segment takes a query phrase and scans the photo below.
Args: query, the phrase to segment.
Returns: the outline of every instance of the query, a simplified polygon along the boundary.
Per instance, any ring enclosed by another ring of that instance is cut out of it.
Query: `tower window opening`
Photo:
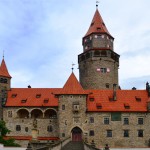
[[[100,31],[101,29],[102,28],[97,28],[97,31]]]
[[[109,83],[106,83],[106,88],[110,89],[109,88]]]

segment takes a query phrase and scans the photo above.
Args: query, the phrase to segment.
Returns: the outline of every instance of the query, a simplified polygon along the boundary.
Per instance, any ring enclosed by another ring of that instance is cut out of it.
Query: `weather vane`
[[[73,73],[74,67],[73,66],[76,64],[72,63],[72,68],[71,67]]]
[[[3,51],[3,59],[4,57],[4,49]]]
[[[98,5],[99,1],[96,1],[96,8],[98,8]]]

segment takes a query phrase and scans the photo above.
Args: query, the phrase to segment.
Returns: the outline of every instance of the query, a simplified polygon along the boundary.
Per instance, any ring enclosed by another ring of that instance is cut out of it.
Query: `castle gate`
[[[82,141],[82,130],[78,127],[74,127],[76,128],[73,128],[71,132],[72,132],[72,141]]]

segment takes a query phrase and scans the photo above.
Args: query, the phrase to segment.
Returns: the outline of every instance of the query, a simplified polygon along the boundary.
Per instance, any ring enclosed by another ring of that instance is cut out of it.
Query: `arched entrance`
[[[71,132],[72,132],[72,141],[82,141],[82,130],[78,127],[74,127],[76,128],[73,128]]]

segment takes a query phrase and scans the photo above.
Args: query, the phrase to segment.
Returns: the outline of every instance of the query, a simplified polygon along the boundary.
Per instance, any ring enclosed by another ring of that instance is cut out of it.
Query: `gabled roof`
[[[14,106],[19,107],[23,106],[36,107],[48,107],[52,106],[53,107],[58,106],[58,99],[53,93],[59,92],[61,90],[58,88],[11,88],[10,92],[9,90],[8,93],[8,97],[7,99],[6,106]]]
[[[100,112],[146,112],[147,110],[148,95],[146,90],[117,90],[116,95],[116,101],[114,101],[112,100],[113,96],[113,90],[86,90],[90,93],[93,93],[89,95],[87,101],[87,111],[90,112],[95,112],[93,111]],[[136,98],[137,97],[141,98],[141,101],[137,101]],[[100,109],[96,106],[99,104],[101,104],[101,108]],[[129,107],[130,108],[126,108],[125,105],[126,103]],[[91,97],[94,99],[90,100],[90,98]]]
[[[1,63],[0,70],[0,76],[4,76],[5,77],[11,78],[11,77],[8,71],[4,58],[3,58]]]
[[[75,73],[72,73],[65,84],[63,88],[59,94],[86,94],[85,90],[83,89],[81,85],[78,81],[74,74]]]
[[[95,13],[90,26],[85,36],[87,36],[91,34],[92,33],[106,33],[110,35],[111,36],[108,30],[107,31],[107,27],[106,27],[104,22],[98,10],[98,8]]]

